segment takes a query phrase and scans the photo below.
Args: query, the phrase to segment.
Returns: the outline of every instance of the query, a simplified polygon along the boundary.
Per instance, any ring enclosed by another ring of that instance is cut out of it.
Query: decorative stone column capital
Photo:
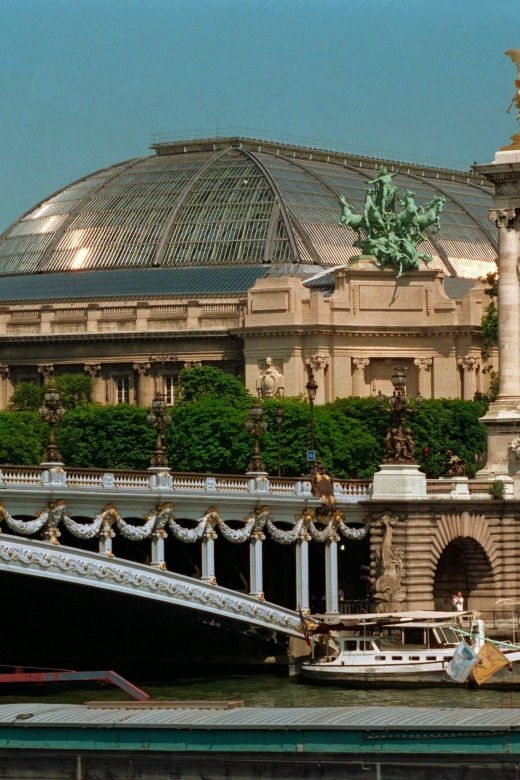
[[[188,370],[194,368],[201,367],[202,365],[201,361],[188,361],[184,363],[184,368]]]
[[[321,355],[314,355],[306,358],[306,365],[310,367],[315,373],[323,369],[329,365],[329,357]]]
[[[46,380],[54,375],[54,368],[53,364],[39,364],[37,367],[37,371],[43,376],[44,380]]]
[[[84,364],[84,371],[93,379],[99,378],[101,374],[101,364]]]
[[[370,363],[370,359],[368,358],[353,358],[352,362],[355,367],[356,371],[360,372],[360,373],[364,371],[364,370]]]
[[[514,228],[517,214],[515,209],[489,209],[488,216],[490,220],[495,222],[497,228],[506,227],[504,228],[510,229]]]
[[[470,372],[477,369],[480,365],[480,360],[477,356],[468,355],[467,356],[458,358],[458,365],[462,367],[464,371]]]
[[[421,358],[414,358],[414,365],[418,367],[419,371],[429,371],[433,363],[433,359],[428,357]]]
[[[133,368],[140,376],[144,376],[148,375],[150,370],[151,366],[149,362],[143,363],[137,363],[137,362],[133,364]]]
[[[9,366],[5,365],[0,365],[0,378],[5,380],[9,378],[10,376],[10,370]]]

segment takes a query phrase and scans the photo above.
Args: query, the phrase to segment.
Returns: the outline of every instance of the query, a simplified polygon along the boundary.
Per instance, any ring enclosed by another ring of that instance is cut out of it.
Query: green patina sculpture
[[[379,269],[391,263],[399,270],[398,277],[406,270],[419,268],[421,260],[426,263],[431,262],[431,257],[418,252],[417,247],[426,239],[422,232],[428,227],[432,233],[438,233],[440,226],[439,217],[445,202],[445,197],[436,197],[423,208],[414,203],[415,194],[408,189],[399,200],[400,212],[396,208],[397,188],[392,181],[401,169],[390,175],[385,166],[381,165],[377,176],[374,180],[364,182],[370,185],[365,194],[364,213],[360,215],[353,213],[350,205],[344,197],[340,197],[342,212],[339,223],[354,230],[358,237],[354,245],[362,250],[364,256],[376,257]]]

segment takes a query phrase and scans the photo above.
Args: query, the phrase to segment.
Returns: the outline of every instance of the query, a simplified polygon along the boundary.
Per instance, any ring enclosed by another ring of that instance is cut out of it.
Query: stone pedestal
[[[371,499],[379,500],[425,499],[427,494],[426,489],[426,475],[419,470],[419,464],[382,464],[379,471],[374,474],[372,494]]]

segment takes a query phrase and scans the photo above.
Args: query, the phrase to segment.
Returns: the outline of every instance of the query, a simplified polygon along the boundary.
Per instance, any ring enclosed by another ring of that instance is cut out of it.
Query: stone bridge
[[[338,546],[355,545],[370,531],[370,561],[365,560],[373,604],[382,610],[446,608],[451,590],[463,590],[469,607],[491,614],[498,598],[520,598],[520,580],[517,576],[520,505],[513,493],[506,493],[504,502],[491,500],[488,483],[474,480],[427,480],[421,497],[406,501],[379,497],[368,480],[335,480],[335,508],[325,519],[315,512],[322,503],[312,495],[308,479],[270,478],[264,475],[232,475],[176,474],[169,471],[107,471],[43,466],[39,467],[1,467],[0,477],[0,569],[108,589],[227,616],[242,622],[296,635],[300,624],[296,609],[310,610],[310,546],[321,546],[324,556],[324,611],[338,613]],[[284,607],[265,601],[264,593],[265,539],[294,549],[295,602]],[[215,547],[228,544],[247,546],[250,572],[241,574],[247,592],[226,588],[217,582]],[[196,577],[167,570],[167,536],[193,549],[200,563]],[[144,564],[120,556],[121,545],[112,546],[116,536],[149,548]],[[387,515],[393,522],[381,521]]]

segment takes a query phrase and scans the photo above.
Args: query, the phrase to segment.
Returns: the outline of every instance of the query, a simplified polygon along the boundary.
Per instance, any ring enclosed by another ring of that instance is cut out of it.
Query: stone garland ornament
[[[228,542],[237,544],[246,542],[252,538],[264,539],[263,530],[267,530],[274,541],[286,545],[311,538],[320,543],[338,539],[338,530],[345,538],[359,540],[366,536],[368,527],[349,528],[341,511],[337,509],[327,518],[316,516],[314,509],[306,508],[301,516],[296,516],[294,525],[288,531],[276,527],[268,506],[261,507],[243,520],[244,526],[240,529],[233,529],[223,521],[215,507],[210,508],[203,517],[196,521],[195,527],[187,528],[177,524],[171,503],[153,509],[145,518],[145,523],[139,526],[126,522],[118,513],[114,505],[109,505],[90,523],[78,523],[67,515],[65,502],[61,500],[47,506],[34,520],[27,521],[14,518],[0,503],[0,523],[3,519],[10,529],[19,534],[29,536],[42,531],[42,538],[58,546],[60,533],[58,527],[61,522],[73,536],[82,539],[98,537],[105,542],[103,550],[109,557],[113,557],[110,541],[115,535],[112,526],[117,526],[122,536],[132,541],[139,541],[158,535],[162,538],[166,537],[164,528],[168,525],[174,537],[185,543],[194,543],[206,537],[216,539],[216,528]],[[316,526],[315,521],[319,522],[322,528]]]
[[[418,252],[417,247],[427,239],[423,233],[428,227],[431,234],[439,232],[440,226],[439,216],[445,203],[445,197],[435,197],[423,207],[415,205],[415,193],[407,189],[399,200],[400,212],[397,211],[396,202],[397,187],[392,182],[400,171],[390,174],[382,164],[375,179],[364,183],[372,185],[366,190],[363,215],[355,214],[344,196],[339,199],[343,211],[338,223],[353,230],[358,237],[353,246],[360,248],[363,256],[376,258],[376,266],[381,269],[391,263],[398,271],[398,279],[407,270],[417,270],[421,261],[427,263],[431,262],[431,256]]]

